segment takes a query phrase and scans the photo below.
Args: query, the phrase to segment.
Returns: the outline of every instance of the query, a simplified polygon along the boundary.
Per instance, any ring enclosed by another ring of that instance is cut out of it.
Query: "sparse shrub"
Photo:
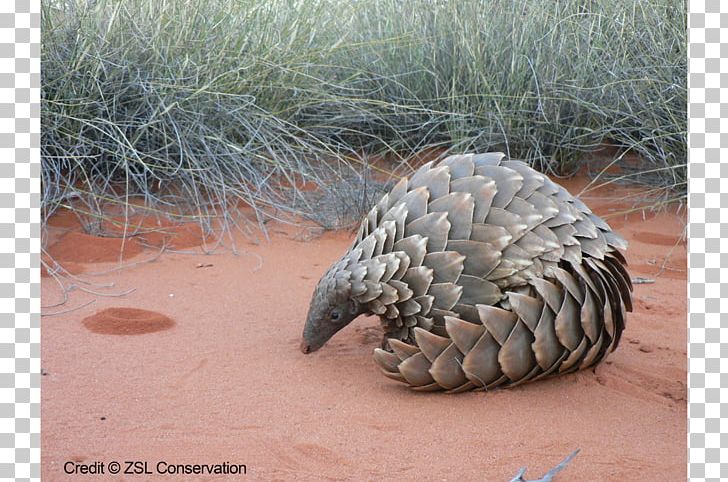
[[[253,0],[242,2],[192,0],[65,0],[42,4],[42,206],[45,217],[61,204],[102,216],[104,203],[127,203],[134,198],[153,208],[171,209],[200,221],[216,217],[231,222],[228,207],[244,202],[254,207],[260,221],[268,215],[294,214],[322,220],[308,194],[296,190],[301,183],[316,183],[328,199],[340,199],[343,218],[354,216],[348,209],[366,209],[376,191],[359,192],[364,157],[375,154],[401,160],[392,170],[406,175],[408,157],[424,149],[439,148],[454,152],[502,149],[550,173],[565,174],[579,166],[587,153],[606,141],[640,156],[638,179],[683,194],[686,186],[686,6],[678,0],[515,0],[409,1]]]

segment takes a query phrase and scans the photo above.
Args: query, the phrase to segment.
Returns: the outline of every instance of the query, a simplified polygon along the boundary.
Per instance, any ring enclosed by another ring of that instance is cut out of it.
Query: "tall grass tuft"
[[[366,155],[377,154],[396,159],[395,174],[406,174],[408,156],[431,147],[453,152],[501,149],[551,174],[565,175],[582,165],[587,154],[606,141],[640,157],[638,180],[684,194],[686,182],[686,9],[683,0],[460,0],[349,0],[248,0],[240,3],[217,0],[57,0],[42,4],[42,204],[45,216],[66,205],[100,217],[109,203],[124,205],[137,197],[151,208],[177,209],[200,220],[218,217],[231,221],[231,208],[242,201],[253,207],[259,218],[292,214],[320,217],[320,207],[298,187],[309,181],[332,193],[344,185],[355,199],[339,195],[340,201],[365,208],[372,198],[365,189],[351,189],[352,182],[367,185]]]
[[[551,173],[566,173],[584,158],[584,154],[608,140],[641,156],[648,168],[665,168],[657,181],[671,185],[685,182],[686,132],[686,19],[683,1],[654,0],[458,1],[415,0],[404,3],[398,0],[353,3],[354,12],[340,26],[341,47],[333,50],[326,64],[338,66],[334,74],[342,83],[335,99],[317,103],[296,122],[310,130],[322,130],[325,138],[340,132],[374,132],[371,143],[382,141],[396,149],[414,149],[436,144],[459,150],[507,149],[511,155],[528,159]]]

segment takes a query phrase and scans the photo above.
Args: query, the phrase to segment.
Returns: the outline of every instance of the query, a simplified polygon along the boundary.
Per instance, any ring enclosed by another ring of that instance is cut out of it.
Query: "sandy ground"
[[[125,269],[94,275],[114,267],[119,254],[119,240],[84,235],[69,216],[54,219],[48,232],[52,254],[79,276],[65,282],[107,294],[135,290],[123,296],[100,296],[77,289],[71,291],[66,305],[44,308],[46,316],[94,302],[79,309],[42,318],[42,475],[45,480],[82,480],[91,476],[63,475],[67,460],[87,464],[114,461],[147,461],[152,472],[158,461],[179,464],[231,462],[247,465],[247,476],[228,480],[442,480],[507,481],[525,464],[528,478],[535,479],[578,447],[582,451],[557,480],[590,481],[683,480],[686,472],[686,245],[679,241],[685,219],[675,212],[616,214],[633,205],[623,199],[628,191],[620,187],[583,198],[631,243],[627,255],[632,276],[654,279],[655,283],[634,285],[635,311],[629,318],[622,345],[597,369],[513,388],[455,395],[416,393],[380,375],[370,355],[382,337],[374,318],[357,319],[314,355],[302,355],[298,347],[309,298],[320,274],[349,247],[350,233],[330,233],[306,242],[297,240],[298,230],[271,223],[271,242],[254,245],[241,236],[237,241],[239,256],[224,248],[203,256],[194,229],[182,228],[178,246],[199,254],[167,253],[148,263],[156,252],[133,240],[125,242]],[[46,275],[42,287],[43,305],[53,305],[63,298],[57,282]],[[155,476],[105,476],[102,480],[154,480]],[[112,288],[84,285],[81,281],[115,284]],[[583,181],[571,181],[569,187],[576,192]],[[191,475],[184,480],[212,480]]]

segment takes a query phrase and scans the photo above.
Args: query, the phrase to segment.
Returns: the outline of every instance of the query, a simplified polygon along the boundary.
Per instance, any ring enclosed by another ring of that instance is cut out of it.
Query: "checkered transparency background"
[[[721,360],[722,355],[728,357],[728,329],[721,330],[722,312],[728,313],[728,287],[721,284],[723,259],[728,263],[728,239],[722,241],[721,234],[728,234],[728,216],[723,217],[721,207],[728,192],[728,163],[721,163],[721,158],[728,153],[728,129],[722,129],[726,121],[720,117],[728,112],[728,75],[720,73],[728,71],[728,48],[728,2],[717,0],[690,0],[689,5],[689,143],[690,147],[689,218],[689,312],[689,462],[688,474],[691,480],[719,481],[728,479],[728,444],[721,432],[728,432],[721,420],[724,403],[728,414],[728,399],[722,397],[724,387],[728,390],[728,365]]]
[[[39,267],[40,237],[40,161],[40,0],[0,0],[0,149],[3,155],[0,159],[0,268],[3,276],[0,282],[0,365],[0,480],[38,480],[40,472],[40,279]],[[721,240],[721,234],[728,234],[728,217],[721,217],[721,202],[728,193],[728,165],[720,162],[723,153],[728,157],[728,129],[722,129],[721,115],[728,112],[728,95],[722,95],[724,86],[728,89],[728,74],[720,75],[721,67],[728,64],[728,2],[717,0],[689,0],[690,166],[690,245],[689,416],[689,476],[691,480],[719,480],[728,477],[728,454],[723,456],[721,432],[728,432],[722,429],[722,386],[728,387],[728,362],[722,363],[721,356],[728,353],[728,330],[721,330],[721,311],[728,313],[728,284],[723,288],[721,281],[723,258],[728,263],[728,241]]]
[[[0,153],[0,271],[2,275],[0,282],[0,394],[0,477],[4,480],[31,480],[40,476],[40,275],[39,271],[40,231],[39,205],[40,201],[39,159],[40,125],[40,2],[28,0],[0,0]]]

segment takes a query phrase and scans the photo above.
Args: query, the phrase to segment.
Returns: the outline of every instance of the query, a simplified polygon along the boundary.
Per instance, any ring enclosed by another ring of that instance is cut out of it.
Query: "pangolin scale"
[[[313,294],[301,346],[305,354],[319,349],[330,337],[361,314],[379,314],[385,333],[382,349],[376,349],[373,357],[385,375],[421,391],[447,390],[452,392],[510,386],[592,366],[617,347],[631,303],[632,285],[620,249],[626,249],[626,242],[579,200],[545,176],[520,161],[507,159],[502,153],[456,155],[423,165],[411,177],[402,179],[368,212],[351,247],[322,277]]]

